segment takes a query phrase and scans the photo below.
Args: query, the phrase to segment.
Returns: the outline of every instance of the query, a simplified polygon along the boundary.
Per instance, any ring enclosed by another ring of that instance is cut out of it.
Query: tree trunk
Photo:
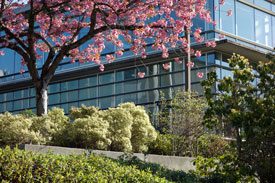
[[[47,114],[48,102],[48,90],[47,92],[48,86],[48,82],[47,82],[43,80],[42,81],[41,80],[37,86],[36,84],[36,105],[37,115],[40,116],[45,115]]]

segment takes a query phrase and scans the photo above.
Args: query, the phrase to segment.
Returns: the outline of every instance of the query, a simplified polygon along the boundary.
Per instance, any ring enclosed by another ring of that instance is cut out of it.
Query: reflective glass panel
[[[262,12],[258,10],[255,10],[255,28],[256,38],[256,42],[259,43],[263,44],[267,46],[271,46],[271,26],[271,17],[269,14]]]
[[[224,5],[222,6],[220,6],[220,29],[226,32],[228,32],[234,34],[235,34],[235,23],[234,18],[235,20],[234,4],[234,0],[226,0]],[[230,16],[228,15],[233,14]],[[231,12],[233,13],[230,13]]]
[[[236,5],[236,22],[236,34],[241,37],[251,40],[254,40],[254,34],[255,36],[254,29],[254,12],[253,8],[250,7],[241,3],[237,2]]]

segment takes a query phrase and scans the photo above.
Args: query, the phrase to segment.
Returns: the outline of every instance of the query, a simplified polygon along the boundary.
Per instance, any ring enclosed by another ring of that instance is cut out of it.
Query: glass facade
[[[275,15],[274,17],[275,9],[275,5],[265,0],[248,0],[244,1],[232,0],[226,0],[224,5],[218,4],[219,0],[215,0],[215,6],[217,7],[217,11],[215,13],[215,19],[217,23],[216,29],[234,35],[252,42],[258,43],[259,44],[270,48],[271,51],[275,46],[275,27],[274,21]],[[231,11],[232,15],[228,12]]]
[[[133,102],[148,106],[155,104],[159,99],[160,91],[168,98],[171,98],[175,90],[184,89],[184,68],[183,64],[177,64],[172,60],[168,60],[171,66],[169,70],[164,70],[162,66],[163,62],[139,66],[133,66],[130,68],[119,70],[115,70],[111,72],[93,75],[82,78],[60,82],[50,84],[48,89],[49,99],[49,108],[56,106],[64,108],[67,114],[71,106],[92,105],[102,108],[106,108],[115,106],[123,102]],[[35,92],[33,88],[26,88],[18,90],[4,93],[0,93],[0,112],[10,111],[15,113],[26,109],[35,110]],[[230,75],[230,71],[226,71],[225,67],[222,60],[222,54],[213,52],[205,54],[199,59],[194,59],[195,65],[192,70],[192,83],[193,89],[202,95],[203,93],[200,83],[203,79],[196,76],[197,72],[203,72],[205,77],[207,72],[214,70],[221,73]],[[136,73],[141,71],[146,73],[145,78],[138,78]],[[220,60],[216,59],[220,56]]]

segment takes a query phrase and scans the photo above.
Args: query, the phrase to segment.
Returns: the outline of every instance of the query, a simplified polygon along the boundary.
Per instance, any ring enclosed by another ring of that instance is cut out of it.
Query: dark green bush
[[[4,149],[0,149],[0,178],[2,182],[32,183],[35,182],[52,182],[65,183],[72,182],[91,183],[124,182],[135,183],[139,182],[150,183],[159,183],[170,182],[167,180],[153,175],[147,171],[139,170],[132,166],[120,165],[120,164],[109,159],[93,155],[87,156],[78,156],[72,155],[70,156],[46,154],[36,154],[31,152],[27,152],[16,149],[12,150],[9,147]]]
[[[230,143],[227,141],[222,137],[218,135],[212,134],[205,134],[198,138],[198,155],[205,157],[210,157],[208,158],[220,156],[225,153],[230,149]]]
[[[172,155],[173,153],[173,135],[169,134],[158,134],[156,141],[154,141],[149,144],[149,148],[148,153],[153,154],[168,155]]]

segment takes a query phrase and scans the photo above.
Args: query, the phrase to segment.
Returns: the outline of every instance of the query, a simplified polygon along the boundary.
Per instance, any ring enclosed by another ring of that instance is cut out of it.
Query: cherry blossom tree
[[[20,55],[22,59],[21,63],[28,71],[36,90],[36,100],[37,114],[42,115],[47,113],[47,88],[60,62],[65,59],[69,59],[73,62],[93,62],[99,65],[99,71],[104,71],[103,59],[111,62],[118,57],[123,55],[125,44],[130,45],[132,53],[146,59],[146,51],[148,40],[153,40],[152,48],[162,52],[162,57],[167,58],[169,55],[169,48],[181,47],[189,54],[196,53],[196,56],[200,56],[200,51],[191,51],[187,35],[193,35],[198,43],[204,41],[199,28],[191,33],[192,21],[197,16],[209,23],[215,23],[211,18],[209,10],[205,8],[206,0],[92,0],[9,0],[1,0],[0,9],[0,29],[1,33],[0,42],[0,49],[9,49],[13,50]],[[105,56],[101,54],[104,50],[107,43],[116,46],[115,52]],[[43,53],[45,58],[40,72],[38,68],[38,62],[40,61]],[[139,73],[140,76],[144,77],[144,73]],[[5,54],[2,50],[0,55]],[[19,72],[26,72],[22,70]]]

